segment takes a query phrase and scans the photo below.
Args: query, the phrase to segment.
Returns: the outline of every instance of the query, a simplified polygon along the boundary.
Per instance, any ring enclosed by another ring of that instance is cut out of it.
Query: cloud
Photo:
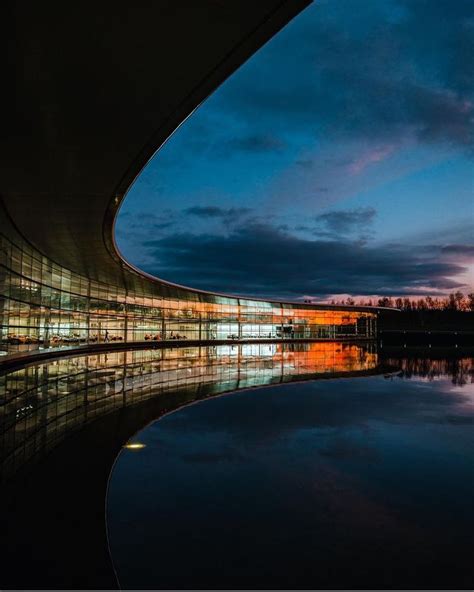
[[[202,218],[215,218],[230,219],[232,218],[236,219],[251,212],[250,208],[241,207],[237,208],[223,208],[216,206],[193,206],[184,210],[185,215],[196,216]]]
[[[368,151],[364,154],[358,157],[349,165],[348,170],[351,175],[356,175],[361,173],[370,165],[387,159],[395,151],[395,147],[392,145],[374,148]]]
[[[159,216],[149,211],[139,211],[135,212],[131,211],[125,212],[120,214],[117,232],[119,232],[122,236],[135,237],[137,233],[144,234],[169,229],[177,223],[176,213],[169,209],[164,209]]]
[[[466,277],[470,278],[471,284],[474,284],[474,244],[450,244],[442,247],[440,251],[440,256],[446,261],[454,261],[468,265],[467,266],[467,272]]]
[[[190,234],[172,234],[156,240],[145,241],[142,245],[148,256],[147,271],[165,279],[182,282],[183,278],[191,285],[205,289],[253,295],[296,298],[304,294],[322,297],[330,294],[347,293],[364,295],[381,294],[426,294],[438,291],[462,288],[463,284],[452,278],[466,272],[466,268],[456,262],[440,260],[440,248],[418,253],[413,246],[391,245],[368,246],[345,240],[311,240],[299,238],[268,224],[249,224],[234,228],[230,235]]]
[[[445,254],[451,254],[464,256],[469,257],[474,257],[474,245],[469,245],[453,244],[442,247],[441,251]]]
[[[474,22],[472,16],[472,2],[440,0],[432,10],[432,3],[421,0],[401,0],[384,3],[371,0],[358,7],[359,15],[354,14],[352,0],[342,0],[332,3],[318,3],[308,8],[304,14],[272,41],[272,50],[253,60],[232,80],[222,88],[215,102],[215,106],[259,130],[258,135],[270,129],[275,133],[312,132],[316,136],[341,140],[351,140],[372,138],[375,144],[373,151],[358,167],[385,157],[396,147],[376,147],[381,142],[412,138],[421,144],[444,143],[463,148],[472,148],[474,141],[474,81],[471,64],[474,53]]]
[[[315,221],[320,226],[313,231],[315,235],[339,238],[343,235],[353,234],[355,232],[360,232],[366,230],[373,222],[376,215],[376,210],[370,206],[366,208],[359,208],[351,210],[343,210],[327,212],[316,217]]]

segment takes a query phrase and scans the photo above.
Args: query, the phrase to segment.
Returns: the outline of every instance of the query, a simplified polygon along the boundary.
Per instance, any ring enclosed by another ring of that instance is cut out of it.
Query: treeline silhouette
[[[449,311],[474,312],[474,292],[465,295],[461,292],[457,291],[445,297],[433,297],[429,296],[416,298],[402,297],[384,297],[377,299],[357,299],[349,298],[341,300],[332,300],[330,304],[339,305],[376,306],[390,308],[396,308],[405,311],[430,310],[435,311]]]
[[[412,298],[406,297],[383,297],[376,299],[356,299],[350,298],[340,301],[333,300],[332,304],[341,305],[378,306],[387,309],[380,312],[378,326],[380,331],[399,331],[422,332],[432,331],[445,332],[458,332],[465,335],[474,333],[474,293],[464,294],[458,291],[443,297],[434,297],[428,296]]]

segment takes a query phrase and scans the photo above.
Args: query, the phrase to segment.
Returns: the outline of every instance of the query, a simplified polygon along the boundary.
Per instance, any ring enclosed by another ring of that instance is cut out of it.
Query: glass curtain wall
[[[132,293],[119,286],[103,284],[78,275],[57,265],[25,244],[21,247],[0,234],[0,347],[3,352],[19,349],[45,348],[60,345],[108,342],[154,341],[180,339],[196,340],[307,339],[319,339],[372,338],[376,332],[376,311],[329,309],[314,306],[250,300],[179,290],[185,297],[173,298],[162,295],[168,290],[158,281],[147,280],[150,290],[145,294]]]

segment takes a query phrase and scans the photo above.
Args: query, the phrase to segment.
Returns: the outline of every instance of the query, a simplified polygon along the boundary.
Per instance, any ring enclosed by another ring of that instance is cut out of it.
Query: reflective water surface
[[[469,356],[403,355],[385,355],[385,361],[398,369],[398,373],[276,385],[238,392],[187,406],[161,418],[136,434],[129,442],[141,445],[124,448],[116,462],[109,484],[107,510],[110,553],[122,588],[206,589],[227,588],[468,588],[472,586],[474,537],[474,360]],[[358,358],[367,361],[367,352]]]
[[[51,450],[73,432],[104,416],[155,398],[178,393],[164,408],[174,408],[193,400],[236,389],[287,381],[355,373],[380,371],[374,343],[313,342],[294,344],[277,343],[218,346],[141,349],[66,357],[26,366],[14,371],[0,373],[0,481],[13,474],[27,462]]]
[[[467,588],[472,581],[473,483],[473,351],[376,347],[376,342],[358,342],[268,343],[193,347],[171,346],[77,355],[33,363],[0,372],[0,551],[2,558],[1,589],[116,589],[118,576],[122,588],[354,588]]]

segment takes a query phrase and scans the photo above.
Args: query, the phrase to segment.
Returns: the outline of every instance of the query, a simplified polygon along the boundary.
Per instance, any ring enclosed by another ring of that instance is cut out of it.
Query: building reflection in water
[[[65,358],[29,366],[0,375],[0,413],[2,478],[6,479],[27,461],[48,451],[72,431],[106,414],[167,393],[180,391],[182,395],[174,405],[179,406],[197,399],[245,388],[322,377],[351,375],[377,371],[377,355],[374,343],[317,342],[313,343],[285,344],[277,343],[135,350]]]

